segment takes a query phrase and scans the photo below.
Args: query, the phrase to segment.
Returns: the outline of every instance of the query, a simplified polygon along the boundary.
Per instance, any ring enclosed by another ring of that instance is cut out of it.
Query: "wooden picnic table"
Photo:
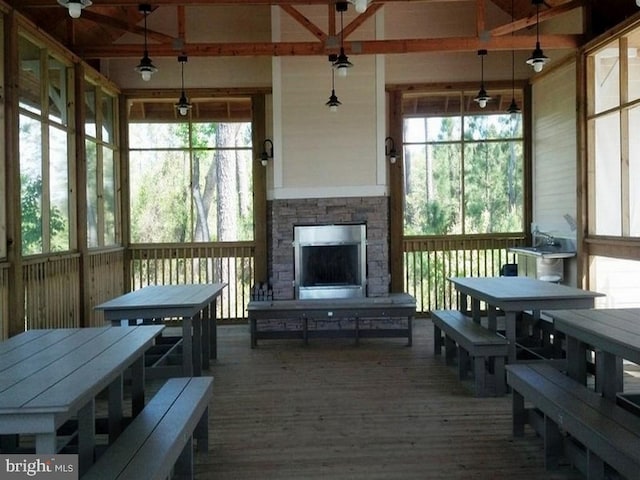
[[[102,310],[106,320],[115,325],[121,325],[123,320],[130,324],[136,324],[139,320],[143,323],[153,323],[165,319],[178,318],[182,320],[182,365],[178,372],[172,366],[159,367],[161,377],[181,375],[189,376],[200,376],[203,369],[208,369],[210,358],[217,358],[217,338],[216,301],[226,284],[222,283],[209,284],[159,285],[148,286],[120,296],[96,306],[95,310]]]
[[[131,380],[132,412],[134,416],[144,408],[144,354],[165,326],[136,327],[127,326],[122,328],[111,327],[32,330],[20,334],[0,343],[0,436],[4,451],[8,451],[16,436],[35,435],[35,450],[37,454],[57,453],[61,447],[56,430],[70,419],[77,418],[79,466],[81,473],[93,462],[95,442],[95,397],[108,388],[108,421],[110,442],[120,433],[123,415],[123,373],[131,368]]]
[[[539,312],[543,310],[568,309],[585,309],[593,307],[595,298],[604,294],[526,277],[451,277],[451,281],[460,295],[459,309],[464,312],[468,311],[468,296],[471,300],[471,315],[475,321],[480,322],[480,302],[486,302],[489,319],[489,329],[496,330],[496,309],[503,310],[505,317],[505,336],[509,342],[508,362],[513,364],[516,360],[516,317],[523,312],[530,311],[539,316]]]
[[[556,329],[564,333],[567,339],[567,373],[573,378],[586,385],[587,369],[586,349],[594,349],[596,353],[596,389],[602,392],[603,396],[615,401],[618,393],[624,390],[622,359],[625,359],[640,365],[640,308],[623,309],[561,310],[550,312]]]

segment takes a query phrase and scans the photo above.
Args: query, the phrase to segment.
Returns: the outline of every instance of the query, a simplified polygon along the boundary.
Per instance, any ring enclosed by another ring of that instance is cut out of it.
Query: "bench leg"
[[[547,470],[556,469],[558,466],[559,455],[563,448],[563,441],[561,432],[556,423],[546,415],[544,417],[544,465]]]
[[[208,406],[205,410],[194,431],[194,438],[196,438],[196,446],[198,451],[203,452],[207,452],[209,447],[208,440],[208,413],[209,409]]]
[[[440,328],[434,324],[434,355],[438,356],[441,355],[441,351],[443,344],[442,337],[442,333]]]
[[[474,367],[475,385],[475,396],[485,396],[488,394],[486,384],[486,375],[485,358],[481,356],[477,356],[473,358]]]
[[[604,471],[604,463],[602,459],[595,454],[589,450],[587,450],[587,463],[586,467],[587,471],[586,475],[588,480],[600,480],[605,478]]]
[[[494,370],[495,390],[495,394],[499,396],[506,393],[505,363],[505,357],[498,356],[493,359]]]
[[[514,437],[522,437],[524,434],[524,428],[526,423],[527,417],[527,412],[524,405],[524,397],[518,392],[514,389],[512,389],[512,428]]]
[[[449,336],[445,335],[445,364],[449,365],[453,364],[453,360],[456,355],[456,344]]]
[[[458,376],[460,380],[463,380],[467,375],[469,368],[469,361],[470,363],[468,352],[459,346],[457,347],[458,367]]]
[[[250,321],[250,344],[252,349],[257,347],[257,321],[255,318],[251,318]]]
[[[193,439],[191,436],[188,440],[175,464],[174,471],[174,479],[194,479],[194,464],[193,443]]]

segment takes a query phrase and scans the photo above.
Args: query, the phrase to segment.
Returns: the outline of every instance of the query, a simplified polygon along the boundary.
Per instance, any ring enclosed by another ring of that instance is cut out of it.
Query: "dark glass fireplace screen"
[[[328,246],[306,246],[302,247],[302,263],[304,267],[301,280],[301,286],[306,287],[311,287],[351,285],[359,285],[361,281],[359,277],[359,258],[358,245],[330,245]]]

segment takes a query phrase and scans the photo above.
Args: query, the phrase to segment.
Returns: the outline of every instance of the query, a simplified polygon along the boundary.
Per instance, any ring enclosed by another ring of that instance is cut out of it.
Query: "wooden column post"
[[[21,210],[21,192],[19,152],[19,124],[18,101],[19,72],[18,59],[18,25],[13,9],[6,16],[4,33],[6,86],[5,91],[5,131],[7,199],[6,207],[7,221],[7,255],[9,263],[9,302],[8,335],[13,336],[24,331],[24,287],[22,271],[22,257],[21,246],[22,242],[20,208]]]
[[[255,256],[254,260],[255,268],[255,279],[256,283],[268,281],[267,221],[266,173],[268,167],[264,167],[258,158],[266,136],[266,110],[264,94],[257,94],[252,96],[252,121],[253,129],[252,133],[253,153],[253,191]]]
[[[390,92],[389,104],[390,116],[389,114],[390,135],[393,139],[398,154],[395,163],[389,163],[389,180],[390,202],[389,210],[390,220],[390,242],[389,246],[390,272],[391,277],[390,288],[391,293],[399,293],[404,291],[403,246],[403,206],[404,188],[403,145],[402,93],[398,90]]]

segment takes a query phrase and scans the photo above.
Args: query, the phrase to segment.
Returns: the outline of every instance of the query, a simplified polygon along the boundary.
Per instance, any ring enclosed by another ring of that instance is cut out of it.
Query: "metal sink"
[[[515,247],[509,248],[509,251],[513,253],[545,258],[567,258],[574,257],[577,253],[574,251],[568,251],[559,246],[547,245],[542,245],[535,247]]]

